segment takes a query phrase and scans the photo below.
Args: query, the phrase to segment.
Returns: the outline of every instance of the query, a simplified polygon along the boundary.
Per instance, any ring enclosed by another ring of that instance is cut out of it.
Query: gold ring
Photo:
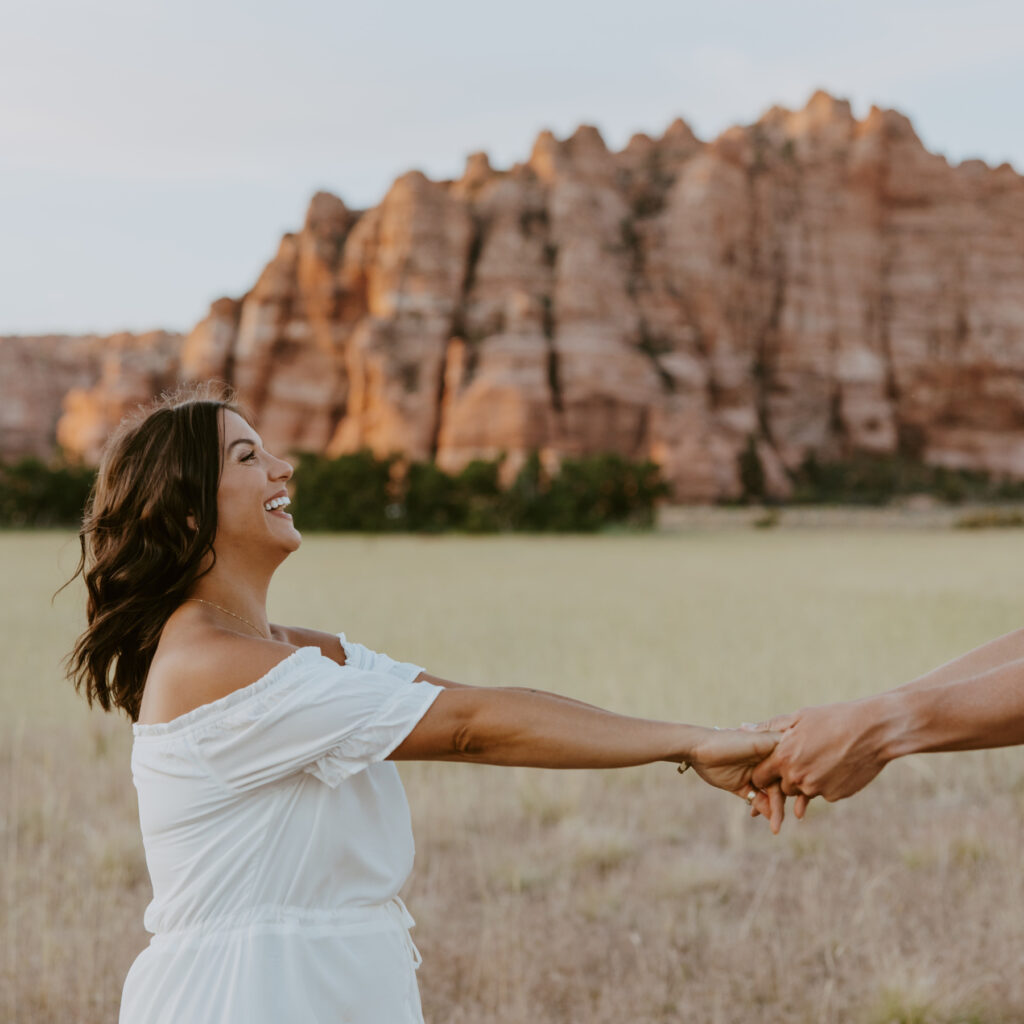
[[[745,796],[748,805],[752,805],[757,795],[756,791],[752,790]]]

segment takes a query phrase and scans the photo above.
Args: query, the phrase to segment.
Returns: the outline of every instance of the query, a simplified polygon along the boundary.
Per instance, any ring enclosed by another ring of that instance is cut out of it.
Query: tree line
[[[473,460],[458,472],[448,473],[430,461],[409,461],[396,454],[382,457],[367,449],[333,458],[308,452],[297,455],[291,510],[300,529],[311,531],[429,532],[591,532],[612,527],[649,528],[654,524],[658,503],[671,494],[657,464],[606,453],[563,459],[555,472],[546,471],[537,452],[530,453],[510,484],[501,485],[503,455],[491,460]],[[786,503],[771,498],[753,441],[737,457],[741,496],[721,504],[796,504],[883,505],[908,494],[928,494],[945,503],[1024,501],[1024,482],[997,478],[983,472],[932,466],[902,456],[855,453],[843,459],[824,460],[811,453],[791,476],[794,491]],[[49,463],[32,457],[0,464],[0,528],[64,527],[78,525],[95,477],[95,470],[59,458]]]
[[[474,460],[457,473],[447,473],[432,462],[410,462],[397,455],[380,457],[367,449],[333,458],[310,453],[299,454],[292,483],[293,503],[290,509],[299,528],[307,531],[438,532],[560,531],[589,532],[616,525],[643,528],[653,526],[657,501],[670,493],[657,465],[651,461],[632,461],[613,453],[563,459],[557,473],[546,472],[536,451],[530,454],[508,487],[499,482],[504,455],[492,460]],[[0,527],[50,527],[79,524],[96,472],[59,459],[49,464],[33,457],[0,464]]]

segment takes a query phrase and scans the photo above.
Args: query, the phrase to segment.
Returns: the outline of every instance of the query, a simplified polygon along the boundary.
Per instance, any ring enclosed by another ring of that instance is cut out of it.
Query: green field
[[[894,765],[864,794],[836,806],[815,802],[805,823],[788,823],[777,840],[736,801],[663,764],[615,772],[558,772],[436,764],[403,765],[417,836],[417,867],[404,894],[418,923],[414,936],[425,958],[420,981],[428,1024],[719,1022],[987,1022],[1019,1020],[1024,993],[1022,972],[1024,751],[918,757]],[[311,537],[280,571],[270,594],[274,621],[331,629],[455,681],[548,688],[626,713],[724,725],[894,686],[1020,624],[1024,533],[946,530],[699,531],[592,537]],[[65,533],[0,533],[0,617],[4,647],[0,684],[0,1021],[113,1021],[124,974],[147,938],[140,921],[149,893],[129,771],[130,731],[126,719],[87,711],[58,668],[84,618],[80,586],[49,598],[75,565],[77,542]]]

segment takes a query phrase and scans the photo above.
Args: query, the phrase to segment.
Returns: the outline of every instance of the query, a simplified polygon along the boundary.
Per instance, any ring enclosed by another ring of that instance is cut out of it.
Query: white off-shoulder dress
[[[340,633],[347,664],[341,667],[314,647],[298,648],[259,680],[164,724],[133,725],[132,771],[153,895],[143,922],[153,935],[126,975],[119,1024],[420,1024],[423,1020],[415,973],[420,958],[408,930],[414,923],[398,894],[413,867],[414,847],[408,804],[395,764],[383,760],[406,737],[443,689],[425,682],[412,683],[422,667],[399,662],[349,641]]]

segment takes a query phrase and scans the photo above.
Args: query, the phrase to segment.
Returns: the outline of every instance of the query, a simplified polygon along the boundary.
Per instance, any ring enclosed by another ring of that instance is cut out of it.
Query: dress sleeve
[[[425,671],[423,667],[412,663],[395,661],[387,655],[372,650],[361,644],[347,640],[344,632],[336,634],[346,653],[346,664],[373,671],[391,674],[406,682],[414,682],[419,674]]]
[[[308,772],[332,788],[370,765],[386,758],[408,735],[443,689],[425,682],[411,687],[396,676],[335,663],[313,647],[299,650],[246,690],[244,697],[196,731],[194,745],[212,774],[231,790],[246,791],[301,771]]]

